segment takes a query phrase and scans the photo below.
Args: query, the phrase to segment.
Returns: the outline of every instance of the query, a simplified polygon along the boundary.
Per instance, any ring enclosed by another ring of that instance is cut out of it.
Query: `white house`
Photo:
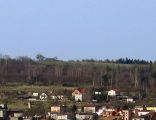
[[[134,98],[127,98],[127,103],[133,103],[136,102],[132,99]]]
[[[94,91],[95,95],[101,95],[102,93],[103,92],[95,91],[95,93]]]
[[[76,94],[75,97],[75,101],[82,101],[82,94]]]
[[[67,115],[61,115],[61,114],[57,116],[57,120],[67,120]]]
[[[150,113],[150,111],[139,111],[138,114],[138,116],[142,116],[146,115]]]
[[[73,91],[75,92],[72,93],[72,97],[76,100],[74,101],[83,101],[88,99],[89,97],[86,89],[84,88],[79,88]]]
[[[112,97],[117,95],[117,91],[115,90],[112,90],[108,91],[108,96],[112,96]]]
[[[40,100],[47,100],[48,97],[47,94],[43,93],[40,95]]]
[[[38,97],[39,95],[39,94],[34,92],[32,95],[34,97]]]

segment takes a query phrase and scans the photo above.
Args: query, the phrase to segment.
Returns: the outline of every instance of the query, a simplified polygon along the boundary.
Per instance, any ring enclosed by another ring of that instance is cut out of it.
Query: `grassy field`
[[[71,90],[75,89],[77,87],[64,87],[60,85],[61,86],[57,85],[47,86],[31,85],[2,85],[4,86],[0,86],[0,92],[3,91],[26,91],[30,92],[28,91],[32,92],[32,91],[36,92],[37,90],[37,92],[48,91],[54,90],[59,91],[64,89]]]
[[[18,99],[17,97],[19,92],[23,91],[27,93],[29,92],[33,93],[31,92],[39,92],[37,93],[45,92],[54,91],[52,92],[60,93],[65,90],[69,90],[71,91],[76,88],[74,87],[65,87],[57,85],[50,86],[46,86],[32,85],[1,85],[0,88],[0,104],[7,103],[9,108],[11,108],[26,109],[28,106],[28,102],[30,101]],[[50,102],[53,103],[52,101],[47,101],[49,102],[44,102],[45,104]]]
[[[17,98],[19,92],[20,93],[22,91],[27,93],[31,92],[29,93],[38,92],[38,93],[45,92],[49,92],[51,91],[59,94],[59,93],[64,95],[63,93],[66,89],[69,93],[70,96],[72,92],[76,87],[66,87],[59,85],[43,86],[45,85],[24,85],[20,84],[22,85],[17,84],[11,85],[7,84],[9,85],[1,85],[0,88],[0,104],[7,103],[8,107],[8,108],[15,109],[23,109],[23,110],[28,108],[28,102],[29,102],[28,100],[24,100],[20,99]],[[77,104],[78,106],[83,104],[87,104],[85,102],[80,104],[81,103],[76,103],[72,101],[68,100],[70,101],[51,101],[53,100],[45,101],[38,101],[40,100],[33,102],[30,103],[36,103],[40,102],[44,104],[45,106],[49,106],[57,104],[64,105],[72,106],[73,104]]]

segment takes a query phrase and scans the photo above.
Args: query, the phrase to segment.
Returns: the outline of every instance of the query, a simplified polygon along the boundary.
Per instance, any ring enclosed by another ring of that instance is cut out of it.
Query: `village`
[[[138,96],[128,95],[124,92],[122,92],[118,90],[112,89],[108,91],[97,89],[92,90],[92,92],[87,89],[87,88],[80,87],[69,91],[66,91],[66,94],[57,93],[51,92],[53,91],[37,92],[27,92],[29,93],[21,92],[19,93],[16,99],[22,101],[24,101],[27,107],[28,108],[22,109],[17,106],[13,108],[9,108],[6,103],[2,103],[0,106],[0,119],[3,120],[155,120],[156,118],[156,107],[154,106],[150,106],[146,104],[138,104],[142,98]],[[42,109],[47,105],[47,109]]]
[[[0,0],[0,120],[156,120],[156,0]]]

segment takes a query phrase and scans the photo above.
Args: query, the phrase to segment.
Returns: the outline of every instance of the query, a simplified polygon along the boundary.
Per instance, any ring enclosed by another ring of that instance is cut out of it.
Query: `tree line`
[[[54,84],[74,86],[89,85],[95,87],[102,87],[106,89],[112,89],[135,90],[141,90],[145,91],[150,90],[155,90],[156,80],[156,66],[155,62],[148,61],[142,60],[134,60],[126,58],[124,59],[122,58],[114,61],[108,60],[95,60],[91,59],[81,60],[74,60],[66,61],[60,60],[56,57],[52,58],[47,58],[40,54],[36,54],[36,60],[26,56],[20,56],[16,58],[12,58],[7,55],[0,55],[0,84],[16,83],[39,84],[50,85]]]

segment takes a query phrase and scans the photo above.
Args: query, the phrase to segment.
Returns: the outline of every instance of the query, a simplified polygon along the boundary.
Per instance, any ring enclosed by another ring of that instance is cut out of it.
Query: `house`
[[[76,88],[72,94],[73,98],[75,95],[86,93],[87,93],[87,90],[84,88],[77,88],[77,90]]]
[[[127,98],[127,103],[133,103],[136,102],[132,99],[134,98]]]
[[[75,115],[73,114],[68,113],[66,114],[57,113],[53,113],[50,115],[51,119],[58,120],[75,120]]]
[[[32,95],[32,97],[38,97],[39,95],[39,93],[35,92],[33,92]]]
[[[114,97],[115,96],[119,94],[119,91],[117,90],[112,90],[108,91],[108,96]]]
[[[48,97],[46,93],[41,93],[40,98],[39,96],[40,100],[47,100]]]
[[[7,104],[0,104],[0,109],[8,109]]]
[[[23,120],[23,111],[18,109],[9,109],[8,112],[9,116],[9,120]]]
[[[76,120],[93,120],[93,114],[79,113],[81,114],[76,114]]]
[[[156,113],[156,107],[146,107],[146,110],[155,111]]]
[[[50,95],[49,95],[51,100],[63,100],[65,98],[64,95],[58,95],[52,94]]]
[[[122,110],[123,109],[117,108],[115,108],[111,106],[109,108],[108,106],[103,108],[99,111],[98,110],[98,115],[101,114],[99,115],[104,117],[117,116],[122,116],[123,118],[124,114]]]
[[[50,117],[52,117],[50,118],[56,120],[57,118],[58,113],[51,113]]]
[[[123,119],[126,120],[131,120],[132,111],[128,110],[123,110]]]
[[[84,107],[84,113],[95,113],[96,111],[96,107],[93,105],[87,105],[85,106]]]
[[[68,115],[66,114],[62,114],[58,113],[58,115],[56,112],[55,114],[51,114],[51,118],[55,120],[68,120]]]
[[[51,106],[51,112],[54,113],[60,113],[61,111],[61,107],[59,106]]]
[[[51,100],[57,100],[58,98],[57,99],[57,94],[54,92],[50,91],[48,95]]]
[[[7,119],[8,115],[9,115],[8,112],[8,108],[6,104],[0,104],[0,120],[3,119],[1,120],[6,119]]]
[[[83,100],[82,95],[83,94],[79,94],[75,95],[75,101],[78,101],[79,102]]]
[[[96,114],[100,115],[98,116],[102,115],[103,111],[107,110],[106,109],[105,105],[104,107],[99,108],[96,112]]]
[[[51,113],[65,113],[66,111],[66,106],[51,106]]]
[[[104,91],[97,90],[93,92],[92,97],[92,102],[102,102],[102,101],[107,99],[108,97],[107,98],[107,93]]]
[[[72,98],[73,97],[75,101],[80,101],[78,102],[82,101],[86,101],[90,99],[90,97],[86,89],[84,88],[78,88],[77,90],[76,88],[72,94]]]
[[[35,101],[38,100],[40,96],[39,97],[39,93],[35,92],[33,92],[31,96],[32,97],[28,99],[31,101]]]
[[[118,113],[115,111],[104,111],[100,114],[104,117],[114,116]]]
[[[58,113],[57,118],[56,120],[67,120],[67,115],[65,114],[59,114]]]
[[[8,113],[7,109],[0,109],[0,119],[3,119],[1,120],[6,119],[7,119],[8,115]]]
[[[101,95],[103,93],[100,91],[95,91],[94,94],[97,95]]]
[[[23,111],[22,110],[14,109],[8,109],[6,104],[1,104],[0,107],[0,120],[9,120],[7,119],[12,120],[21,120],[21,119],[23,116]]]
[[[144,110],[142,111],[138,111],[138,116],[144,116],[149,114],[150,112],[151,111]]]

